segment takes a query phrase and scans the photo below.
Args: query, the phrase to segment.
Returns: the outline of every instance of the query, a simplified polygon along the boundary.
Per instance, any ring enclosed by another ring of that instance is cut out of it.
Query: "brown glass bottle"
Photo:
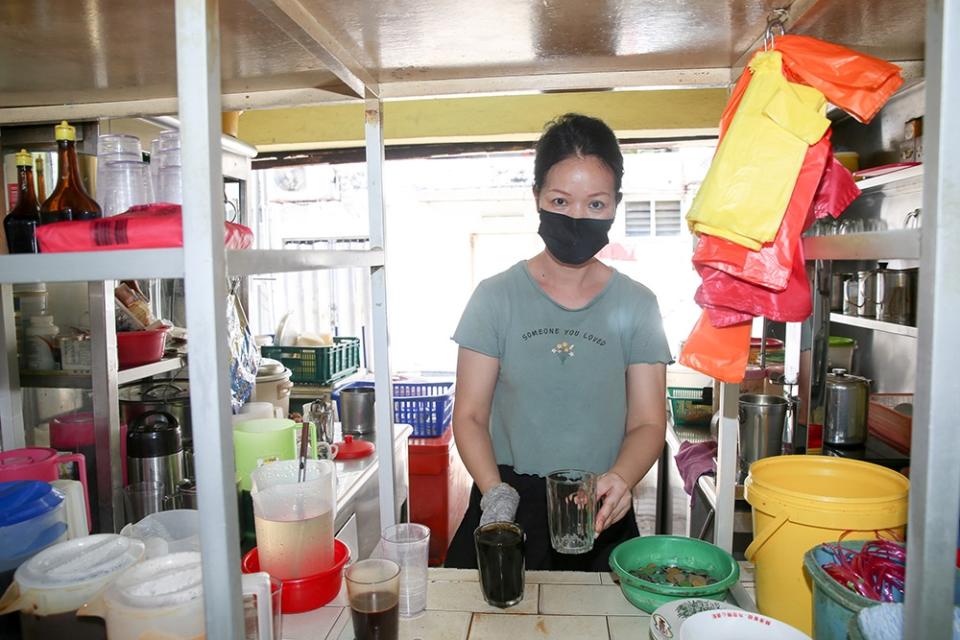
[[[75,145],[75,128],[64,121],[56,127],[56,136],[58,147],[58,179],[56,187],[50,196],[40,207],[41,224],[73,220],[88,220],[102,217],[102,209],[84,190],[80,177]]]
[[[45,182],[45,175],[44,160],[42,156],[35,162],[35,171],[37,183],[37,196],[38,202],[43,202],[47,197],[47,192]]]
[[[17,203],[4,219],[4,229],[6,236],[9,253],[39,253],[36,237],[36,227],[40,222],[39,207],[34,188],[32,156],[25,150],[21,150],[16,156],[16,162],[18,178]]]

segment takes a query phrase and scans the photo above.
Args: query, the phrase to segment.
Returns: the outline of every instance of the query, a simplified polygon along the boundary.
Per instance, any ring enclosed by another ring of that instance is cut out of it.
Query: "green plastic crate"
[[[704,388],[668,387],[668,397],[670,401],[674,424],[678,426],[705,426],[709,425],[713,415],[712,403],[700,404],[704,399]]]
[[[334,337],[334,345],[321,347],[291,347],[265,346],[261,347],[261,356],[279,361],[292,371],[291,380],[295,383],[302,383],[322,386],[326,386],[357,371],[360,364],[360,339],[353,337]]]

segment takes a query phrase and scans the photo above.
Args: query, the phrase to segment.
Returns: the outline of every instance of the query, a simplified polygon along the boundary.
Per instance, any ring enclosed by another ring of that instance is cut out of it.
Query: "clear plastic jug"
[[[264,464],[251,474],[253,503],[260,568],[282,581],[312,576],[329,568],[333,564],[335,503],[335,466],[330,460],[307,460],[305,482],[298,482],[299,460],[290,460]]]

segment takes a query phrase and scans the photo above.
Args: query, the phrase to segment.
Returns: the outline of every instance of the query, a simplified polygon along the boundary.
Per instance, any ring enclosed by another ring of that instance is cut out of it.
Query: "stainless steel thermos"
[[[137,416],[128,427],[127,442],[127,454],[128,480],[130,484],[141,482],[162,482],[167,496],[172,496],[184,477],[184,453],[181,429],[175,417],[169,413],[160,411],[150,411]]]

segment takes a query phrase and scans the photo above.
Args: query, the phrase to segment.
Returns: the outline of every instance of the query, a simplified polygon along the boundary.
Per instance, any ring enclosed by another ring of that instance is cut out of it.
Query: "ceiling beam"
[[[331,33],[315,14],[306,8],[300,0],[247,0],[251,5],[321,62],[324,67],[334,74],[359,98],[370,94],[379,95],[378,83],[373,77],[347,50]]]

